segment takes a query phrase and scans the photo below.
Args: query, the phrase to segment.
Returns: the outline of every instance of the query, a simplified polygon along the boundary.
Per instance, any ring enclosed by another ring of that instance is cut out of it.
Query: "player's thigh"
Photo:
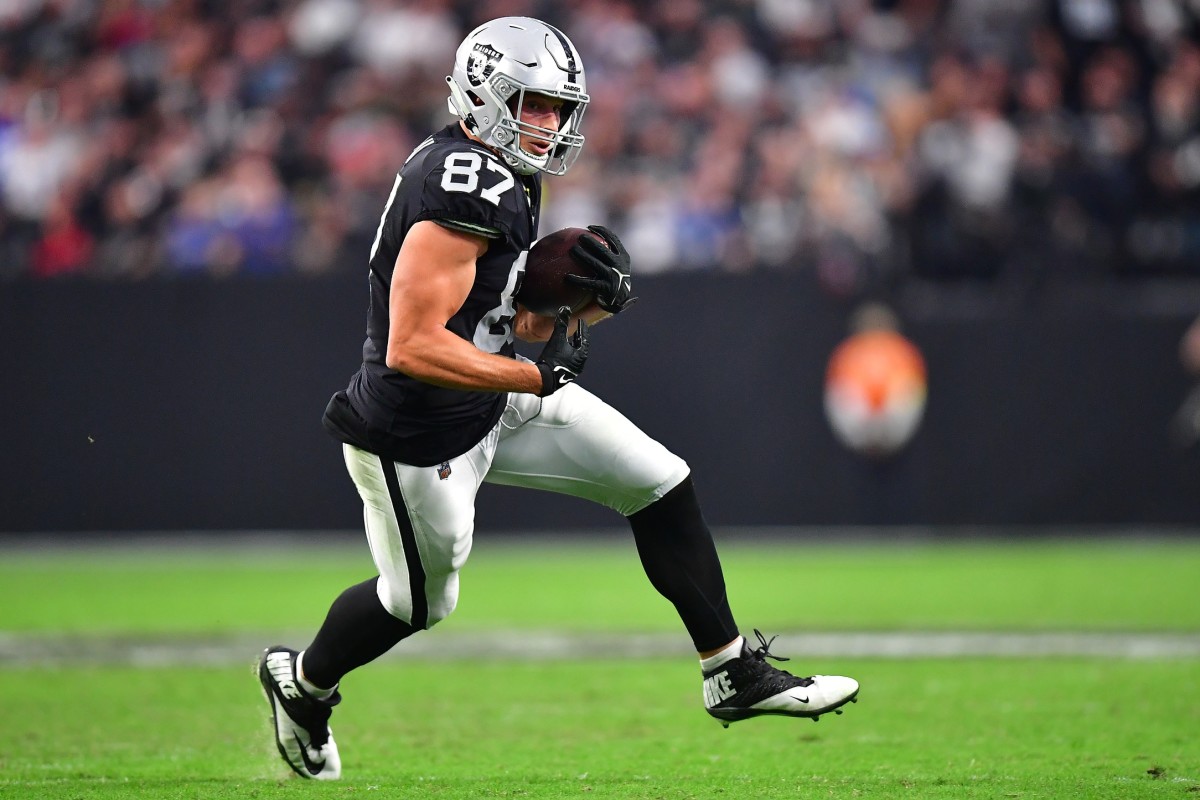
[[[689,474],[687,464],[601,399],[574,383],[545,398],[513,394],[501,424],[500,438],[491,467],[485,478],[487,482],[553,491],[595,501],[626,515],[639,511],[679,484]]]
[[[457,573],[469,556],[473,535],[475,498],[495,442],[494,431],[484,443],[442,466],[418,467],[398,463],[347,445],[344,449],[346,464],[363,500],[365,529],[375,565],[380,572],[380,599],[394,615],[422,628],[430,626],[450,613],[457,599]]]

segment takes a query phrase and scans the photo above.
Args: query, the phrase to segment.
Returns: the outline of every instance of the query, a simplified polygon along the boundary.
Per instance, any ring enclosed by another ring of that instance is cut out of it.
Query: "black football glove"
[[[564,279],[571,284],[583,287],[594,293],[597,303],[604,311],[616,315],[638,300],[631,296],[631,259],[618,237],[605,226],[591,225],[587,229],[597,236],[582,234],[569,252],[572,258],[596,272],[596,278],[569,275]]]
[[[572,314],[570,307],[562,306],[556,315],[554,331],[544,348],[536,363],[542,377],[542,390],[539,396],[546,397],[569,383],[574,382],[582,371],[588,356],[589,348],[586,322],[579,320],[577,331],[574,335],[568,336],[567,332]]]

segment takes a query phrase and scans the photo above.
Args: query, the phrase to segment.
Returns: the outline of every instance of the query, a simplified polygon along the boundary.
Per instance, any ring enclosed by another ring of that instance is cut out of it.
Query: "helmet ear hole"
[[[467,95],[469,99],[470,99],[474,106],[479,107],[485,105],[485,101],[481,98],[473,91],[467,91]]]

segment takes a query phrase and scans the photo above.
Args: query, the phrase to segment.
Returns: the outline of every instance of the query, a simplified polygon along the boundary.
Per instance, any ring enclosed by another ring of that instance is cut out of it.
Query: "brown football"
[[[570,227],[553,232],[538,240],[530,250],[526,261],[524,275],[516,296],[517,303],[536,314],[553,317],[561,306],[568,306],[576,313],[593,299],[593,294],[586,289],[566,282],[565,277],[570,274],[591,278],[595,276],[589,268],[577,262],[569,255],[569,251],[576,243],[580,235],[595,235],[583,228]]]

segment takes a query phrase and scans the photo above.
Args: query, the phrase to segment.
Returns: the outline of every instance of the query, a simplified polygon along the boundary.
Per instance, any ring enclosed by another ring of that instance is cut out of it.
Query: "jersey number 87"
[[[485,161],[488,170],[500,174],[502,179],[491,187],[481,189],[478,195],[495,205],[499,205],[502,195],[515,185],[515,179],[508,169],[495,160],[487,159],[475,152],[460,152],[447,155],[444,165],[444,171],[440,187],[446,191],[473,193],[479,186],[479,173]]]

